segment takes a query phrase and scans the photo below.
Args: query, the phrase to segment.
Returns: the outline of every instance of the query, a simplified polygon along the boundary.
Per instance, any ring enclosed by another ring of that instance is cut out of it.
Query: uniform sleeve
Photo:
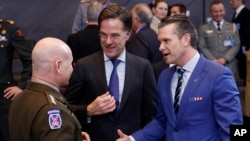
[[[235,60],[235,57],[237,54],[240,48],[240,44],[239,33],[237,29],[236,30],[236,25],[234,24],[230,24],[230,28],[233,30],[229,30],[233,33],[229,33],[229,36],[231,36],[231,39],[232,45],[229,50],[225,53],[224,58],[229,62],[231,62],[234,58]]]
[[[200,27],[198,33],[198,48],[199,52],[203,54],[207,59],[214,60],[215,58],[212,53],[208,50],[206,43],[206,40],[209,38],[211,38],[210,35],[207,35],[206,32],[205,26],[204,25]],[[211,35],[213,34],[212,32]]]
[[[48,106],[43,107],[36,116],[32,125],[31,132],[32,139],[36,141],[51,141],[55,140],[66,141],[76,141],[80,140],[81,136],[80,129],[77,129],[76,125],[73,118],[72,119],[72,115],[69,115],[66,111],[61,109],[61,108],[56,107],[52,107],[47,105]]]
[[[14,48],[15,50],[18,54],[22,63],[22,67],[23,69],[21,73],[21,79],[18,83],[18,88],[19,86],[22,90],[23,89],[26,87],[27,83],[31,76],[32,66],[31,56],[32,48],[30,43],[27,40],[26,41],[22,35],[22,32],[15,26],[17,25],[12,24],[11,28],[10,32],[11,31],[10,43]]]

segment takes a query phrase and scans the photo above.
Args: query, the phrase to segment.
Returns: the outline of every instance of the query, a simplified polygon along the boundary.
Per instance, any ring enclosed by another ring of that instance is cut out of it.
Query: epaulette
[[[81,4],[84,3],[88,3],[92,1],[90,0],[81,0],[80,2]]]
[[[53,96],[50,94],[48,94],[48,96],[49,102],[54,104],[55,105],[56,105],[56,101],[54,97],[55,96]]]

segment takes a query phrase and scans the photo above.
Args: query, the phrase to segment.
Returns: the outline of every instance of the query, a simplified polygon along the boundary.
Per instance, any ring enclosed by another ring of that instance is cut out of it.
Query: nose
[[[164,47],[163,43],[161,42],[159,47],[159,51],[163,51]]]
[[[112,43],[112,39],[111,36],[107,36],[106,41],[105,39],[106,44],[111,44]]]

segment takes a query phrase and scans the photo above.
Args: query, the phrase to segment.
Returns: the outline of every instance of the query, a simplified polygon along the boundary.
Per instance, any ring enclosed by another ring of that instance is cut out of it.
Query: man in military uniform
[[[0,19],[0,75],[0,129],[0,140],[3,141],[9,141],[8,117],[8,113],[11,102],[26,86],[27,82],[31,75],[31,54],[32,48],[30,44],[26,41],[22,35],[22,33],[17,27],[14,23],[14,21],[8,20],[4,20]],[[19,56],[22,63],[22,68],[23,68],[20,81],[16,84],[13,77],[12,68],[12,64],[14,52],[15,50]]]
[[[212,19],[211,21],[206,24],[200,26],[199,31],[198,49],[207,59],[212,60],[217,63],[225,66],[229,68],[234,73],[232,74],[236,74],[236,65],[235,58],[240,48],[240,45],[239,34],[236,28],[236,25],[225,20],[224,17],[226,13],[224,3],[219,0],[214,0],[210,5],[210,12]]]
[[[48,38],[41,39],[35,46],[32,52],[32,77],[25,90],[21,94],[16,97],[11,106],[9,116],[10,133],[11,141],[51,141],[55,140],[66,141],[82,141],[83,138],[88,141],[90,140],[88,134],[84,133],[81,133],[81,127],[65,99],[59,92],[59,88],[64,87],[68,85],[68,81],[73,70],[72,65],[73,57],[70,48],[62,41],[56,38],[46,37]]]

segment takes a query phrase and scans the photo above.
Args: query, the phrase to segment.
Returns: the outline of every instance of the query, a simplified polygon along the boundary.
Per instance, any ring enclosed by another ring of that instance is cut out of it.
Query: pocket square
[[[189,98],[189,101],[199,101],[203,100],[203,97],[193,97]]]

